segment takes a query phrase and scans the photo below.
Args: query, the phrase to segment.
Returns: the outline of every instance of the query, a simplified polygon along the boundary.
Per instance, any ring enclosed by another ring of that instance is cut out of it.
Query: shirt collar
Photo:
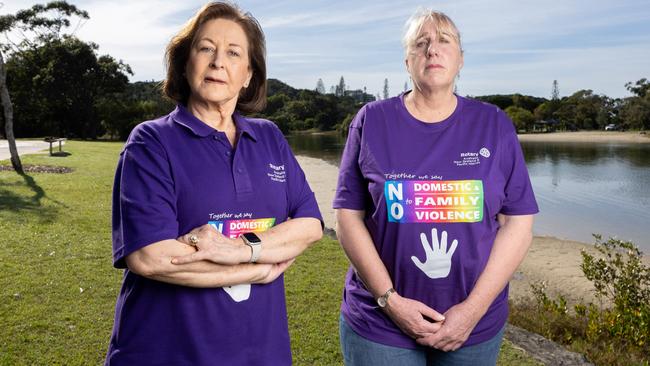
[[[192,131],[196,136],[205,137],[212,135],[216,130],[196,117],[190,112],[189,112],[185,106],[178,104],[171,115],[172,119],[177,123]],[[257,141],[256,135],[248,120],[235,111],[232,116],[235,123],[240,134],[249,136],[252,140]]]

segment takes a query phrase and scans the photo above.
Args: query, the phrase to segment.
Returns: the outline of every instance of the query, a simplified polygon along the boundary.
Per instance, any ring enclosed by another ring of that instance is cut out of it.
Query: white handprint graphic
[[[451,259],[457,247],[458,241],[454,239],[448,252],[447,249],[447,231],[442,231],[440,242],[438,239],[437,229],[433,228],[431,231],[431,246],[425,233],[420,233],[420,239],[426,255],[424,263],[422,262],[415,256],[410,257],[415,264],[415,265],[429,277],[433,279],[440,278],[444,278],[449,275],[451,267]]]

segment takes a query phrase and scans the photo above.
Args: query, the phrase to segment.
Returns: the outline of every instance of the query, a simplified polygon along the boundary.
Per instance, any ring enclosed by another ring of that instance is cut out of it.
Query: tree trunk
[[[17,173],[22,174],[24,173],[17,149],[13,132],[13,109],[6,81],[6,71],[2,52],[0,52],[0,101],[4,111],[5,131],[11,156],[11,162],[14,169]]]

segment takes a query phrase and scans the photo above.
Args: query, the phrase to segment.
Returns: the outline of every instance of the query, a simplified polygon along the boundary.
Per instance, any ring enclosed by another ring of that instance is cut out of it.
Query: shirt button
[[[213,135],[214,140],[219,140],[219,136],[215,135],[214,137]]]
[[[227,155],[225,156],[231,156],[231,152],[229,151],[228,150],[225,154]]]
[[[242,172],[243,174],[243,169],[242,168],[238,168],[237,171],[237,172],[241,174]]]

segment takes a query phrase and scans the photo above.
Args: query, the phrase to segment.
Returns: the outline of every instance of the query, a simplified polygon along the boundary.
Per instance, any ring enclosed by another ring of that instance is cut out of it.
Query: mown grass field
[[[0,328],[0,365],[95,365],[103,362],[112,326],[115,300],[120,287],[122,272],[112,267],[110,233],[111,193],[114,170],[122,143],[68,141],[64,149],[71,154],[65,157],[51,157],[45,154],[23,156],[23,164],[68,166],[74,169],[73,173],[63,174],[31,173],[21,176],[11,171],[0,171]],[[294,363],[298,365],[342,365],[338,342],[338,313],[344,276],[348,263],[335,240],[324,238],[296,261],[286,274],[286,288]],[[533,365],[532,359],[506,342],[502,348],[499,365]]]

